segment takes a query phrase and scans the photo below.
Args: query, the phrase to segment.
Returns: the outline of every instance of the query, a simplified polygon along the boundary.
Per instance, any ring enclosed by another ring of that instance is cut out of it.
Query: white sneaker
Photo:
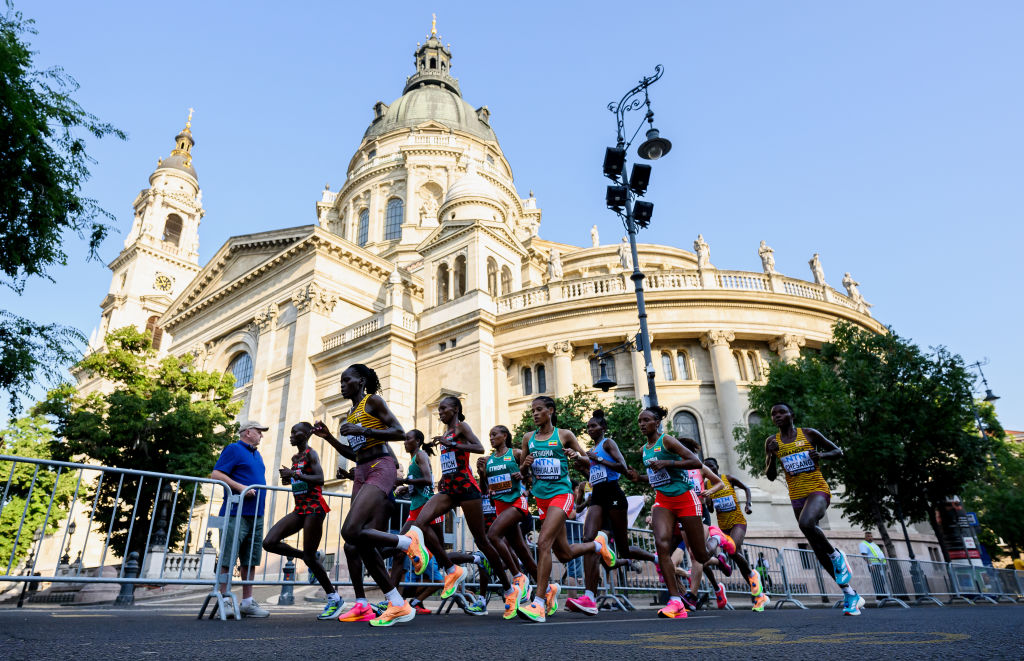
[[[225,596],[221,596],[219,604],[219,608],[223,610],[226,619],[234,619],[234,611],[231,599]]]
[[[239,610],[242,617],[263,618],[269,617],[270,612],[260,607],[257,602],[254,600],[246,604],[244,602],[240,605]]]

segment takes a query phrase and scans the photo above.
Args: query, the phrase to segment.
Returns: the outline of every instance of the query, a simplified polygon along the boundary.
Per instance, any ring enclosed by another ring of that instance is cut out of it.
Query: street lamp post
[[[656,160],[671,150],[671,143],[666,139],[662,138],[653,124],[653,115],[647,89],[662,76],[664,69],[660,64],[655,67],[654,75],[645,77],[622,97],[618,103],[610,102],[607,109],[615,114],[617,123],[617,146],[606,150],[604,165],[604,174],[615,183],[607,188],[606,203],[622,219],[629,241],[632,259],[633,271],[630,277],[634,282],[640,328],[638,350],[643,352],[648,388],[648,404],[654,407],[658,404],[655,381],[656,374],[651,353],[643,286],[644,275],[640,268],[636,237],[638,226],[645,227],[649,224],[653,209],[653,203],[634,199],[645,194],[649,181],[651,166],[643,164],[634,164],[628,181],[625,172],[625,162],[626,152],[642,126],[642,122],[628,143],[624,133],[625,113],[646,106],[645,120],[649,125],[645,140],[638,149],[638,155],[647,160]]]

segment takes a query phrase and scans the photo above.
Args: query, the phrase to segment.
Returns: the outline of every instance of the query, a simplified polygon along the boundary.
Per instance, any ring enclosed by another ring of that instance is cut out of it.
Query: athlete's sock
[[[831,560],[835,561],[839,560],[841,556],[839,550],[835,549],[833,549],[833,551],[828,554]]]
[[[595,597],[595,595],[593,591],[587,590],[585,592],[585,597],[586,597],[593,601]]]
[[[486,558],[481,554],[474,554],[473,559],[475,565],[482,567],[484,562]]]
[[[356,601],[357,605],[366,607],[367,605],[368,607],[368,601],[365,597],[363,598],[358,598]]]
[[[681,603],[682,603],[682,601],[681,597],[677,596],[670,596],[669,601],[675,601]]]
[[[416,607],[422,604],[422,601],[417,598],[412,598],[409,602],[410,606],[415,607]]]
[[[340,601],[341,599],[339,594],[335,591],[330,594],[327,595],[327,599],[330,600],[335,600]]]
[[[243,598],[240,605],[244,607],[250,605],[254,602],[252,597],[247,597],[249,598]]]
[[[397,588],[395,588],[385,594],[385,596],[388,600],[391,605],[397,607],[404,605],[404,600],[401,595],[401,594]]]
[[[851,586],[847,584],[847,585],[840,586],[840,587],[842,591],[845,595],[852,595],[856,594],[855,590],[853,590]]]
[[[446,569],[446,574],[452,574],[456,572],[457,570],[457,566],[453,564],[453,565],[447,568]]]
[[[594,551],[596,552],[600,552],[601,550],[601,543],[595,540],[593,543],[594,545]]]
[[[522,576],[523,576],[523,573],[521,572],[517,572],[519,573],[514,574],[513,579],[517,579]]]
[[[404,535],[398,535],[396,547],[400,550],[406,550],[411,547],[412,539]]]
[[[545,601],[543,598],[539,597],[535,597],[534,601],[534,605],[541,608],[545,608],[546,606]]]

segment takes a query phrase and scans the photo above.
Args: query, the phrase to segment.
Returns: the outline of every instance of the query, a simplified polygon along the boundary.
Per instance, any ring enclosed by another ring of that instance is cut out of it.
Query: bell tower
[[[140,192],[133,202],[134,220],[120,255],[108,265],[112,272],[111,288],[101,304],[101,324],[90,340],[90,350],[102,346],[103,337],[111,330],[132,325],[151,334],[157,351],[165,351],[170,344],[170,338],[164,335],[159,325],[160,317],[200,270],[198,262],[198,227],[205,212],[202,206],[202,194],[193,164],[191,151],[195,144],[191,130],[191,109],[184,129],[175,136],[175,144],[169,156],[158,160],[158,165],[149,178],[150,187]]]

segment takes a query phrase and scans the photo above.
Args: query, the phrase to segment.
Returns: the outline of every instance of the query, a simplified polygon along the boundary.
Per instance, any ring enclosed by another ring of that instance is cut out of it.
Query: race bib
[[[303,494],[308,491],[309,487],[309,483],[295,478],[291,478],[291,491],[295,494]]]
[[[353,451],[357,452],[365,446],[366,442],[366,437],[359,435],[350,435],[347,437],[349,446]]]
[[[501,473],[503,474],[488,476],[488,488],[491,493],[495,495],[500,495],[512,492],[512,479],[510,473]]]
[[[735,499],[731,496],[725,496],[723,497],[713,498],[714,508],[719,512],[730,512],[736,510],[736,504]]]
[[[590,467],[589,481],[592,486],[605,482],[608,477],[608,472],[605,466],[593,462]]]
[[[482,513],[485,515],[496,515],[496,509],[494,504],[491,499],[487,497],[482,497]]]
[[[457,472],[458,466],[455,451],[447,451],[441,453],[440,459],[441,467],[441,471],[443,475],[451,474]]]
[[[557,480],[561,475],[560,461],[556,458],[552,457],[535,458],[532,467],[534,475],[539,479],[544,480]]]
[[[657,487],[666,485],[671,482],[671,477],[667,469],[664,468],[656,471],[648,467],[646,470],[649,482],[652,487]]]
[[[701,469],[687,469],[686,472],[692,484],[692,490],[698,494],[703,493],[703,477]]]
[[[816,467],[813,461],[809,457],[809,451],[803,451],[780,457],[785,471],[791,475],[800,473],[813,471]]]

